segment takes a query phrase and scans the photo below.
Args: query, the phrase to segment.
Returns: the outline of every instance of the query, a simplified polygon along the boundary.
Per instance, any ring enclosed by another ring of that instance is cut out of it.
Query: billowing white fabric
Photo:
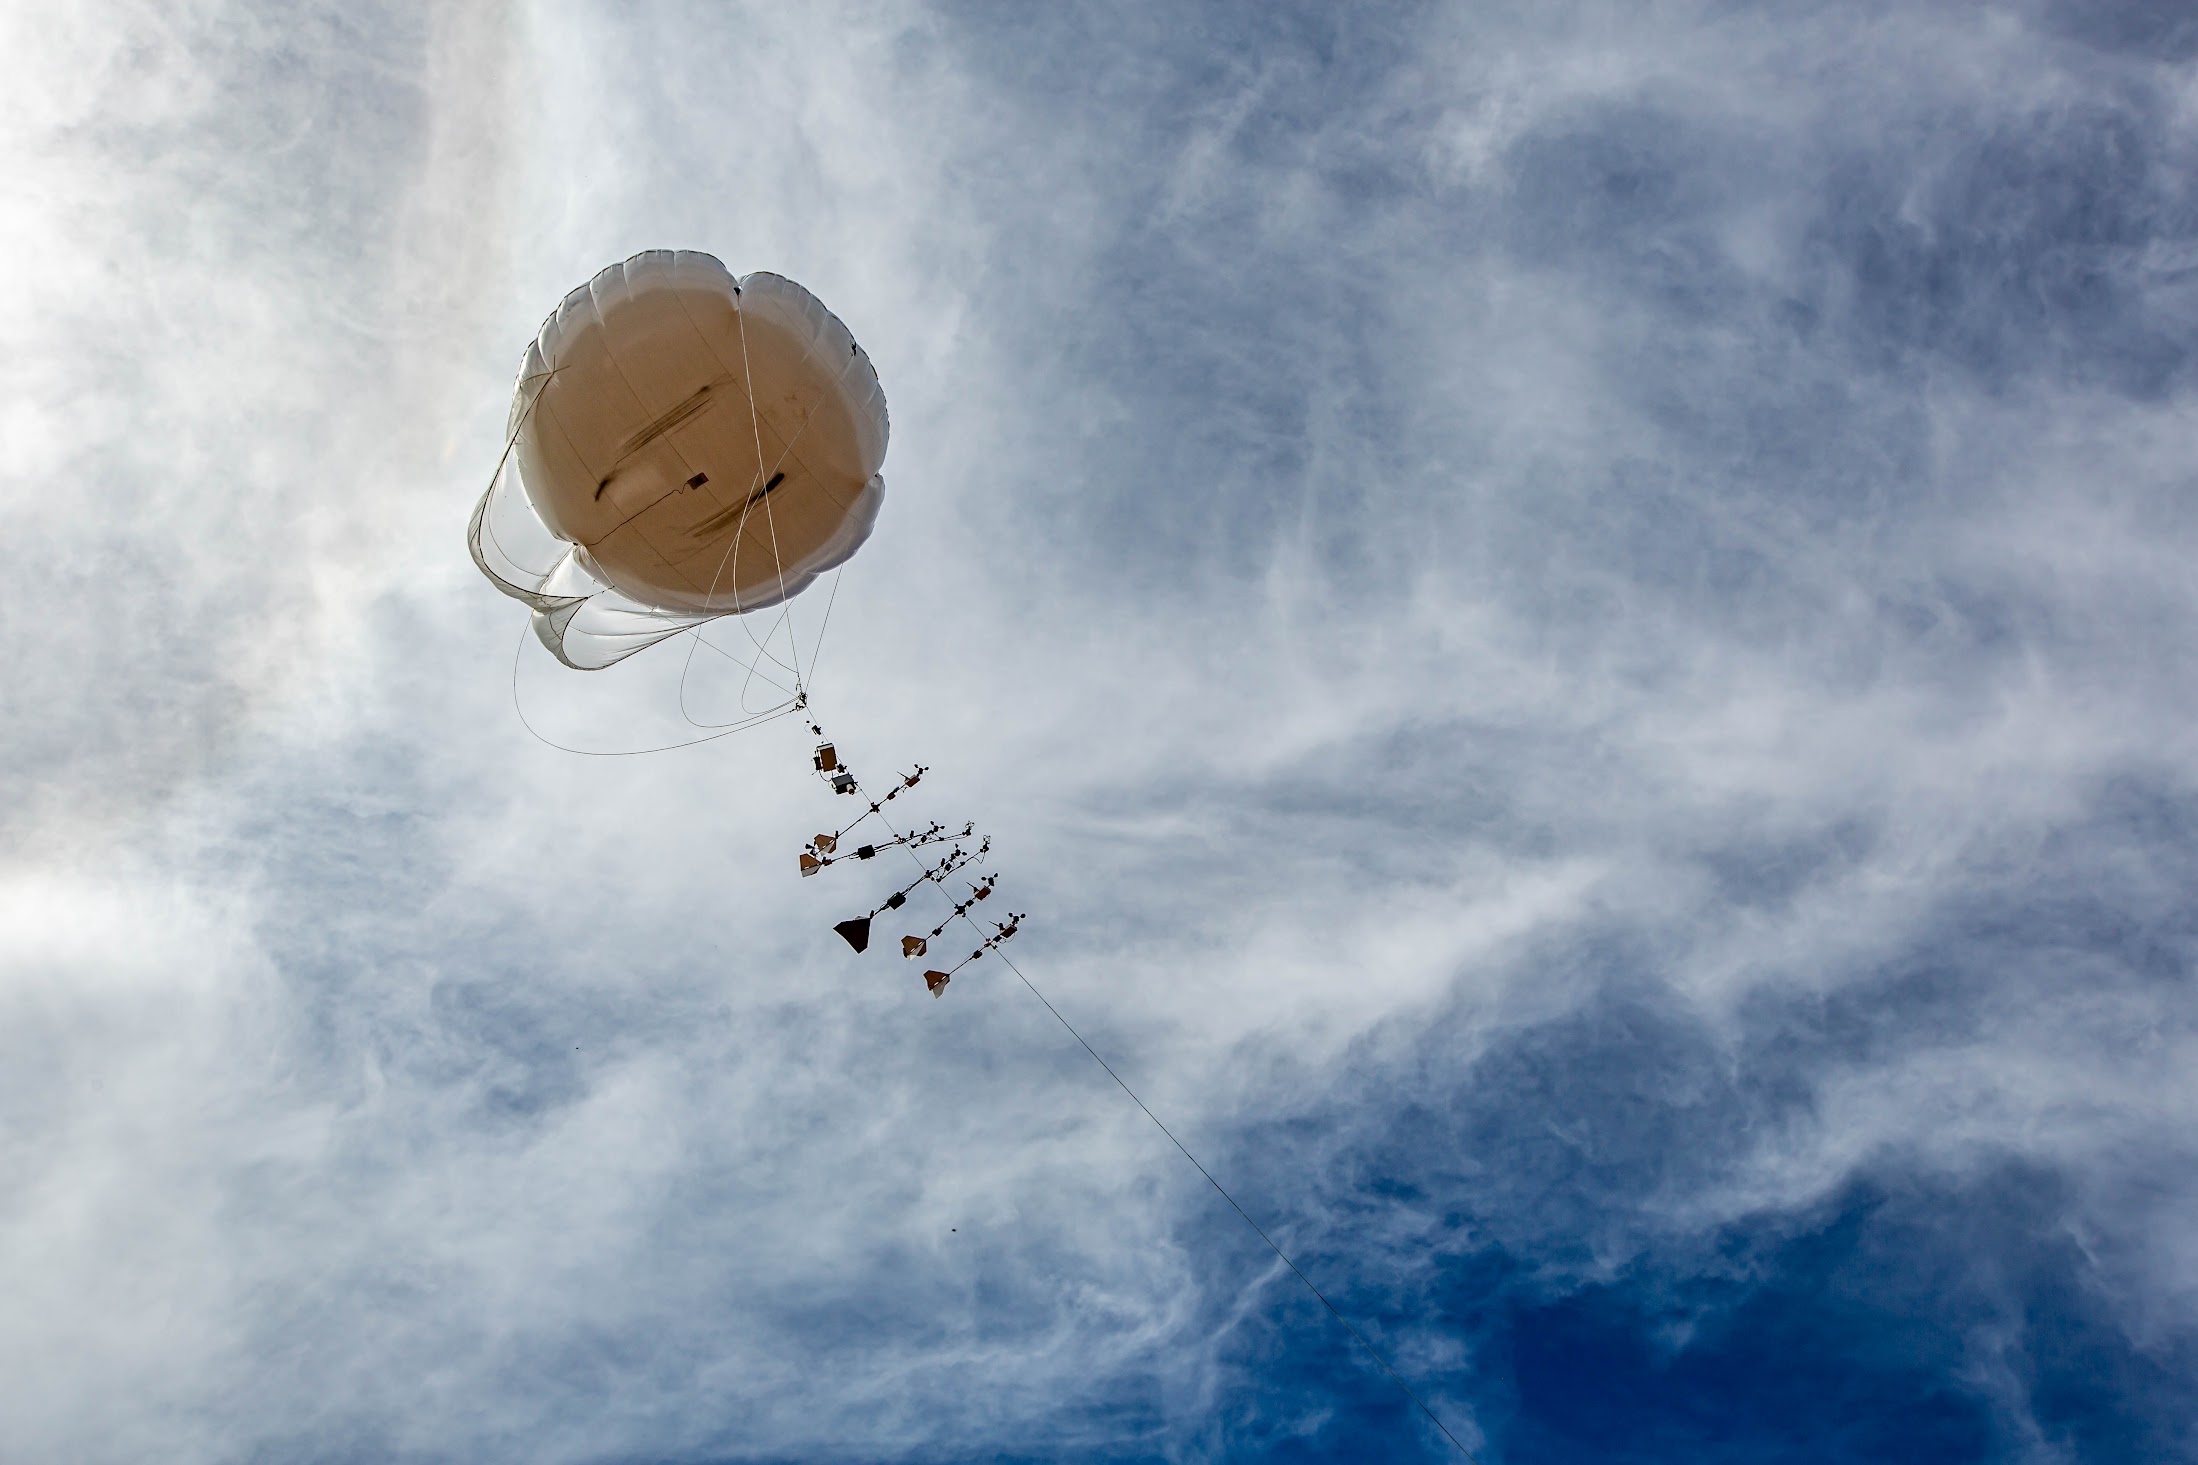
[[[702,620],[777,606],[844,561],[867,539],[881,506],[889,420],[872,364],[840,322],[800,285],[767,272],[735,279],[714,256],[693,251],[648,251],[606,269],[567,296],[526,351],[509,418],[510,451],[473,515],[468,538],[476,563],[499,589],[533,607],[536,633],[555,656],[576,669],[599,669]]]

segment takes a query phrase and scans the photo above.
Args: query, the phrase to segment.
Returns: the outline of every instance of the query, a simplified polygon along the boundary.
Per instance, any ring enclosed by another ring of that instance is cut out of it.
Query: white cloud
[[[1113,1404],[1184,1441],[1235,1387],[1232,1320],[1294,1281],[1224,1272],[1193,1246],[1213,1198],[1007,974],[983,962],[936,1004],[883,952],[853,963],[827,931],[868,889],[792,879],[793,845],[832,817],[792,724],[655,759],[572,760],[524,739],[508,703],[515,611],[471,575],[459,531],[495,453],[510,363],[562,290],[632,249],[673,244],[801,278],[879,362],[895,421],[886,517],[842,585],[817,695],[833,732],[864,766],[933,762],[920,810],[994,828],[1025,966],[1198,1151],[1264,1173],[1352,1174],[1414,1072],[1438,1098],[1553,1022],[1649,991],[1746,1070],[1765,1011],[1860,1000],[1974,901],[2041,891],[2118,780],[2187,800],[2192,772],[2187,390],[2125,390],[2120,341],[2070,334],[1999,382],[1954,348],[2025,324],[1886,342],[1838,230],[1950,229],[1943,199],[2000,187],[1986,145],[2114,98],[2025,27],[1948,11],[1779,26],[1677,6],[1441,19],[1398,41],[1343,35],[1325,59],[1245,12],[1245,37],[1096,32],[1067,57],[953,9],[558,5],[292,14],[225,6],[23,18],[0,128],[25,189],[0,244],[23,298],[4,330],[12,685],[0,1004],[11,1128],[1,1400],[19,1447],[76,1459],[341,1453],[508,1458],[1074,1448],[1108,1436]],[[2191,1114],[2182,989],[2124,980],[2112,944],[2078,932],[1988,1001],[1870,1051],[1808,1048],[1793,1109],[1582,1240],[1613,1270],[1648,1236],[1811,1203],[1891,1153],[1952,1172],[2008,1152],[2066,1170],[2102,1198]],[[529,716],[598,747],[678,733],[676,651],[583,682],[522,662]],[[2165,1206],[2133,1209],[2110,1245],[2162,1335],[2189,1327],[2186,1229]],[[1422,1277],[1436,1202],[1396,1200],[1351,1281]],[[1586,1194],[1522,1198],[1484,1156],[1451,1198],[1515,1238]],[[2188,311],[2175,241],[2121,251],[2117,289]],[[2158,916],[2170,900],[2119,867],[2105,835],[2068,867],[2100,898]],[[1571,1129],[1555,1097],[1521,1092],[1517,1122],[1590,1151],[1662,1131]],[[1917,179],[1891,219],[1840,168],[1901,170],[1913,137]],[[1303,1154],[1231,1156],[1246,1124],[1297,1119]],[[1320,1234],[1330,1194],[1272,1195],[1281,1232]],[[1468,1344],[1399,1332],[1417,1368],[1454,1369]],[[702,657],[696,696],[719,706],[738,688]]]

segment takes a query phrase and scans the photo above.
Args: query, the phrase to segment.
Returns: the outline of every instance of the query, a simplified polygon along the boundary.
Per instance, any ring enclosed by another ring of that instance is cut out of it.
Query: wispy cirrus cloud
[[[793,882],[784,852],[823,817],[785,728],[652,760],[569,760],[527,741],[511,714],[513,609],[471,578],[458,532],[494,454],[516,349],[564,288],[638,247],[695,246],[811,285],[877,360],[895,415],[887,513],[835,602],[818,707],[865,764],[924,759],[931,806],[995,828],[1031,974],[1486,1457],[2178,1459],[2191,1448],[2191,652],[2189,409],[2195,268],[2188,26],[2152,7],[1826,5],[1773,14],[1681,4],[1340,12],[1320,7],[357,10],[321,15],[220,6],[24,20],[6,125],[28,198],[3,246],[30,289],[9,330],[10,641],[3,1076],[9,1436],[70,1458],[1368,1458],[1441,1443],[1017,984],[977,967],[934,1005],[907,973],[832,948],[849,891]],[[679,658],[656,654],[583,682],[521,659],[518,693],[542,725],[607,746],[677,729]]]

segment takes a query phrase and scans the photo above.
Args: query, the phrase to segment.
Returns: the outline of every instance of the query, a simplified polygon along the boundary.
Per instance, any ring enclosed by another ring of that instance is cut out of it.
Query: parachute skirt
[[[883,504],[888,419],[875,371],[844,325],[802,287],[777,275],[757,272],[736,280],[715,257],[692,251],[651,251],[610,267],[567,296],[527,349],[509,411],[506,451],[469,524],[468,547],[479,570],[499,591],[530,606],[536,637],[565,666],[595,671],[711,619],[779,607],[851,557],[867,541]]]

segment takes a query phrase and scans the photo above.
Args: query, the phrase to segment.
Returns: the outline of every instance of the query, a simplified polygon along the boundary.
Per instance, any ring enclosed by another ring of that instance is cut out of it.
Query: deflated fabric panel
[[[498,590],[539,610],[552,609],[568,597],[551,589],[551,582],[559,577],[574,547],[551,536],[514,487],[514,477],[506,465],[499,470],[473,511],[468,531],[468,548],[476,565]],[[571,594],[593,594],[594,589],[575,589]]]
[[[675,614],[640,605],[612,590],[595,570],[585,548],[555,538],[538,519],[509,470],[500,470],[474,511],[467,539],[475,563],[498,590],[530,606],[535,635],[558,660],[577,670],[598,670],[680,631],[715,618],[706,614]]]
[[[671,614],[635,604],[615,590],[604,590],[583,600],[535,612],[532,625],[539,640],[559,661],[577,670],[599,670],[692,626],[707,622],[712,617]]]

